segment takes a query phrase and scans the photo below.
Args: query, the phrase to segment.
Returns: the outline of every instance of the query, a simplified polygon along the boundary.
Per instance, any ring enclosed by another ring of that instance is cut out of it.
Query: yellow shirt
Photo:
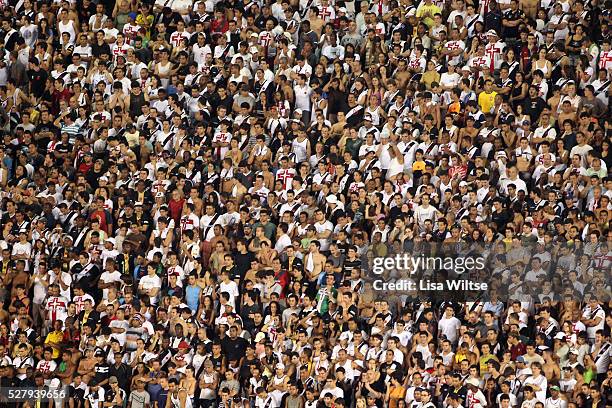
[[[426,85],[428,89],[432,87],[431,86],[432,82],[440,82],[440,74],[436,71],[427,71],[425,72],[424,72],[421,78],[421,82],[422,82]]]
[[[423,161],[415,161],[413,164],[413,171],[421,171],[425,170],[425,162]]]
[[[424,22],[429,28],[434,24],[433,17],[436,13],[441,13],[441,9],[434,4],[427,5],[424,1],[417,9],[416,13],[416,17]],[[423,15],[428,15],[424,18]]]
[[[56,343],[60,343],[62,342],[64,333],[60,331],[61,332],[51,332],[47,335],[45,340],[45,344],[47,344],[51,342]],[[52,347],[53,349],[53,359],[57,359],[60,355],[60,351],[57,347]]]
[[[454,358],[456,363],[459,363],[465,359],[467,359],[467,354],[463,354],[459,352],[458,351],[456,355],[455,353],[455,358]]]
[[[482,356],[480,357],[479,362],[480,369],[481,375],[484,373],[488,373],[488,367],[487,363],[489,360],[493,360],[498,361],[498,359],[495,355],[489,354],[490,355]]]
[[[153,25],[154,19],[154,15],[150,14],[146,17],[141,14],[139,14],[136,18],[135,22],[142,27],[147,26],[147,27],[151,27]],[[150,28],[146,30],[146,40],[149,40],[150,36]],[[144,42],[144,38],[143,41]]]
[[[495,97],[497,94],[497,92],[493,91],[491,93],[487,93],[483,91],[479,94],[478,99],[478,103],[483,113],[490,113],[494,105]]]

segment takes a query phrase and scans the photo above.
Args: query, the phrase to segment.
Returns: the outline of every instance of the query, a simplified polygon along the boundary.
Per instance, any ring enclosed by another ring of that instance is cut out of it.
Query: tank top
[[[316,100],[316,105],[317,109],[322,109],[323,113],[323,117],[326,118],[327,118],[327,114],[328,106],[324,107],[326,108],[321,108],[322,102],[323,104],[324,99],[322,99],[317,101]]]
[[[159,62],[158,61],[157,66],[159,74],[167,75],[169,73],[172,66],[171,62],[169,62],[164,66]],[[169,78],[163,78],[159,79],[161,80],[162,87],[167,88],[169,83]]]
[[[130,93],[130,116],[135,117],[142,115],[142,107],[145,103],[145,100],[144,95],[141,91],[140,95],[137,96],[132,93]]]
[[[286,376],[284,374],[283,376],[279,378],[279,377],[275,375],[273,381],[274,381],[274,385],[278,385],[283,383]]]
[[[214,399],[215,395],[214,391],[209,388],[204,388],[206,389],[201,389],[200,396],[201,399],[210,400],[210,399]],[[204,372],[201,376],[204,380],[206,384],[212,384],[214,381],[214,376],[215,375]]]
[[[308,139],[306,138],[301,142],[299,142],[296,138],[292,143],[292,150],[294,154],[295,152],[296,158],[296,163],[300,163],[307,160],[307,147]]]
[[[378,107],[373,110],[372,111],[370,107],[367,107],[366,110],[366,114],[368,113],[371,115],[372,119],[372,124],[375,126],[379,126],[380,122],[380,116],[378,112]]]
[[[390,162],[389,168],[387,172],[387,179],[396,175],[402,172],[403,172],[403,164],[400,164],[399,160],[398,159],[394,157]]]
[[[584,41],[584,38],[577,40],[574,39],[574,35],[572,35],[570,40],[569,45],[571,47],[580,49],[581,48]],[[579,52],[571,51],[568,53],[575,55],[579,55]]]
[[[544,75],[546,75],[548,72],[548,66],[545,61],[544,64],[544,66],[542,67],[539,66],[539,61],[536,61],[535,64],[535,68],[541,70]]]
[[[59,27],[60,35],[60,37],[63,32],[68,32],[70,37],[69,42],[74,42],[76,38],[76,32],[75,32],[73,23],[69,19],[68,23],[63,23],[61,20],[58,25]]]
[[[174,408],[181,408],[180,398],[178,396],[178,392],[175,397],[175,395],[171,393],[171,406]],[[185,398],[185,403],[184,408],[192,408],[192,403],[191,399],[187,396],[186,400]]]
[[[452,184],[449,180],[449,184],[446,185],[442,182],[440,182],[440,188],[439,186],[440,192],[443,196],[444,192],[448,189],[451,189],[452,191]]]

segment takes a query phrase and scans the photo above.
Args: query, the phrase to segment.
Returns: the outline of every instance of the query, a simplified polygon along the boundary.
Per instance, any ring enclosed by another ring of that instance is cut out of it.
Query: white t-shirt
[[[603,309],[598,306],[595,310],[591,310],[591,306],[586,306],[583,311],[582,316],[587,319],[594,319],[598,317],[600,318],[599,324],[595,326],[587,327],[587,334],[590,339],[595,338],[595,333],[599,330],[604,328],[605,320],[605,313]]]
[[[524,386],[529,385],[534,385],[538,386],[541,390],[535,392],[536,397],[540,402],[544,402],[546,399],[547,386],[548,386],[546,377],[540,374],[537,378],[533,376],[528,377],[525,381]]]
[[[61,286],[59,282],[59,278],[53,271],[49,271],[49,283],[53,284],[54,283],[58,284],[60,288],[60,296],[67,298],[65,299],[70,299],[70,287],[72,283],[72,276],[67,272],[60,272],[63,283],[69,286],[66,290],[62,289],[62,284]]]
[[[329,221],[325,220],[323,223],[317,222],[314,224],[317,234],[319,234],[325,231],[330,231],[330,234],[333,230],[333,224]],[[331,234],[330,237],[326,238],[319,238],[318,241],[320,242],[321,246],[320,251],[325,251],[329,250],[330,240]]]
[[[140,284],[139,284],[142,288],[146,290],[154,288],[160,288],[161,286],[161,279],[156,275],[150,276],[152,275],[146,275],[140,279]],[[156,296],[149,296],[151,304],[156,304]]]
[[[296,85],[294,86],[295,100],[295,109],[300,109],[304,111],[310,111],[310,97],[312,93],[312,89],[307,83],[303,87]]]
[[[110,272],[106,271],[101,274],[100,279],[103,283],[109,283],[120,282],[121,280],[121,273],[117,271]],[[103,298],[106,299],[108,298],[108,293],[109,289],[103,289]]]
[[[120,328],[126,330],[129,328],[129,323],[125,320],[119,320],[115,319],[110,322],[109,325],[110,328]],[[121,333],[115,333],[111,334],[111,337],[116,338],[119,342],[122,347],[125,343],[126,337],[126,331],[125,331]]]
[[[42,284],[41,276],[39,275],[35,275],[34,280],[34,292],[32,301],[36,304],[42,304],[47,295],[47,291],[46,287]]]
[[[444,315],[440,320],[438,324],[438,328],[441,334],[445,335],[450,342],[454,344],[457,339],[457,334],[460,327],[461,323],[457,318],[453,316],[447,319]]]
[[[434,206],[429,205],[426,209],[421,204],[416,208],[415,213],[416,217],[419,224],[419,227],[423,230],[425,226],[424,224],[425,220],[429,219],[433,222],[437,221],[436,220],[436,216],[437,210]]]
[[[230,281],[226,283],[222,282],[219,285],[219,293],[225,292],[229,293],[230,297],[229,302],[232,306],[235,311],[236,307],[235,304],[235,300],[239,295],[238,287],[235,281],[230,280]]]

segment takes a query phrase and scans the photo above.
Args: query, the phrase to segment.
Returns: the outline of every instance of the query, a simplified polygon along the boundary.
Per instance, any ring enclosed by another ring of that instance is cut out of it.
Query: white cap
[[[495,156],[496,157],[503,157],[507,158],[507,155],[505,151],[498,151]]]
[[[468,183],[466,181],[462,181],[459,183],[459,187],[464,187],[468,186]]]
[[[347,13],[347,9],[344,7],[339,7],[338,10],[339,14],[340,12],[344,13]]]
[[[105,241],[105,243],[108,242],[112,244],[113,244],[113,247],[116,243],[116,242],[114,238],[107,238]]]
[[[481,386],[480,385],[479,381],[477,379],[473,378],[469,378],[466,382],[467,385],[471,385],[477,387]]]
[[[276,369],[284,370],[285,369],[285,365],[282,363],[280,362],[276,364]]]
[[[294,112],[295,114],[302,115],[303,113],[302,109],[298,109],[300,108],[294,110]]]
[[[487,36],[494,36],[499,37],[499,36],[495,30],[491,29],[492,30],[488,30],[486,33]]]
[[[338,202],[338,200],[336,196],[332,194],[332,195],[327,196],[326,199],[327,203],[332,204],[337,204]]]

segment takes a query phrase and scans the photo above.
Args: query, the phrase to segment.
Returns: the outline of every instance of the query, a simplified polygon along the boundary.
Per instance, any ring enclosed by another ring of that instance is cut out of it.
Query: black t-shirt
[[[233,339],[226,337],[221,343],[222,348],[226,356],[228,361],[236,360],[238,361],[245,354],[247,342],[244,338],[240,337]]]
[[[123,363],[118,366],[113,365],[109,367],[108,375],[117,377],[120,388],[124,389],[125,391],[129,391],[129,380],[131,376],[131,372],[130,367]]]
[[[527,98],[524,103],[524,112],[530,116],[531,123],[536,123],[540,115],[546,104],[540,97],[537,97],[533,99]]]
[[[105,54],[109,56],[110,57],[111,56],[111,52],[110,47],[105,41],[101,46],[97,43],[95,43],[91,46],[92,50],[92,55],[96,58],[100,58],[101,55]]]
[[[73,145],[69,143],[58,143],[55,148],[55,152],[56,151],[60,153],[68,153],[73,150]]]
[[[362,264],[361,260],[358,258],[353,259],[355,260],[348,259],[350,258],[345,258],[343,266],[343,270],[345,277],[351,276],[350,275],[353,269],[357,268],[361,268],[361,264]]]
[[[517,9],[516,11],[508,10],[504,13],[503,20],[507,20],[511,22],[516,21],[524,20],[525,16],[523,11]],[[514,27],[510,27],[504,26],[503,29],[503,33],[506,38],[515,39],[519,36],[518,33],[519,26],[518,25]]]
[[[241,280],[243,279],[246,273],[250,267],[251,261],[255,259],[254,253],[247,251],[247,253],[243,254],[239,252],[235,254],[234,259],[236,273],[239,275]]]
[[[44,92],[48,75],[46,71],[40,68],[38,71],[32,69],[27,71],[28,76],[30,83],[30,92],[37,98],[41,97]]]

